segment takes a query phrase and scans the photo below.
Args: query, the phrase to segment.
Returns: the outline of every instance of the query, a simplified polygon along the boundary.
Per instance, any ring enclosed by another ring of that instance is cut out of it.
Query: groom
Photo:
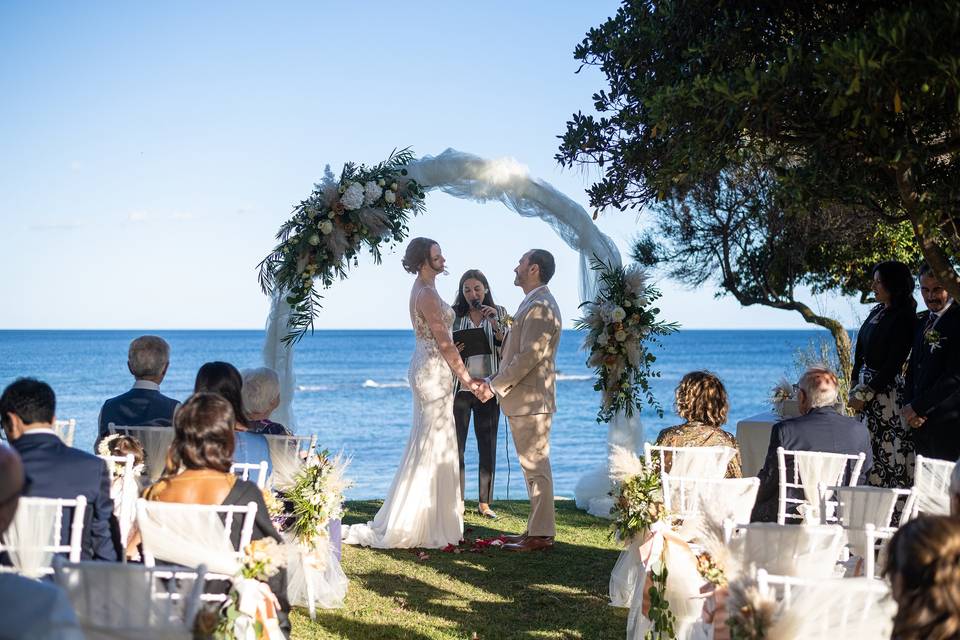
[[[551,549],[554,543],[555,521],[553,484],[549,455],[549,438],[552,418],[556,404],[555,381],[555,358],[562,327],[561,315],[556,301],[546,286],[556,270],[553,256],[545,250],[535,249],[524,254],[515,270],[515,282],[526,294],[515,315],[513,325],[503,347],[499,372],[477,390],[484,402],[496,395],[508,420],[526,482],[531,508],[526,533],[510,537],[503,549],[507,551],[531,551]]]

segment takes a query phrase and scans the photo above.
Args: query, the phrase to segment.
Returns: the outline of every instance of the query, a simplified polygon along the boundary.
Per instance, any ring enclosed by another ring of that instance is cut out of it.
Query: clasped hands
[[[901,414],[906,421],[908,426],[915,429],[920,428],[926,420],[927,418],[916,413],[916,412],[909,403],[901,409]]]
[[[482,402],[487,402],[495,395],[488,381],[484,379],[479,379],[475,378],[470,380],[469,384],[467,385],[471,392]]]

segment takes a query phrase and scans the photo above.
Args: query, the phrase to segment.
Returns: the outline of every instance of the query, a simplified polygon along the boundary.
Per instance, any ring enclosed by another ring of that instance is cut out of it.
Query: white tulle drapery
[[[49,566],[60,537],[60,523],[63,516],[61,505],[54,499],[20,499],[14,520],[2,537],[2,542],[7,546],[6,550],[14,567],[22,574],[29,577],[40,577]]]
[[[597,287],[596,273],[590,269],[590,261],[595,257],[615,267],[622,264],[619,252],[613,241],[600,231],[584,208],[546,182],[530,176],[526,168],[512,158],[487,159],[449,148],[437,156],[425,156],[407,166],[409,175],[428,191],[436,189],[455,197],[482,203],[496,200],[521,216],[541,218],[573,249],[579,253],[579,277],[581,302],[594,299]],[[281,401],[272,418],[293,429],[296,423],[292,405],[295,384],[293,368],[294,348],[283,344],[282,339],[286,334],[290,310],[282,293],[277,291],[273,297],[267,324],[263,357],[265,365],[277,371],[280,377]],[[608,496],[609,482],[606,464],[584,476],[576,491],[578,506],[607,516],[609,512]],[[642,438],[638,419],[620,416],[609,424],[608,442],[621,444],[634,450]]]

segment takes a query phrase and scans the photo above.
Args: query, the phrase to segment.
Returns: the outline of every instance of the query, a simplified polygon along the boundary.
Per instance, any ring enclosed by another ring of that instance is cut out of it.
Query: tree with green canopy
[[[576,113],[568,123],[556,158],[564,165],[597,165],[603,175],[588,191],[593,207],[629,209],[671,199],[678,203],[719,183],[739,171],[744,153],[758,158],[775,179],[777,204],[769,208],[799,215],[800,207],[808,207],[808,216],[834,215],[832,225],[899,242],[905,225],[912,231],[918,249],[951,294],[960,300],[960,279],[953,265],[960,250],[960,48],[960,4],[954,0],[877,0],[852,3],[783,0],[760,3],[731,0],[625,0],[614,17],[589,32],[575,51],[576,60],[601,68],[610,87],[593,95],[598,116]],[[827,253],[835,269],[804,260],[794,266],[805,272],[797,280],[818,286],[843,285],[843,260],[853,265],[866,256],[854,235],[850,247],[832,243]]]

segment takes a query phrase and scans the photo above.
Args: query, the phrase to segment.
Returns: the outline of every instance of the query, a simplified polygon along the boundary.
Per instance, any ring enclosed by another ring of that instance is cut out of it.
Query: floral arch
[[[321,304],[318,287],[327,288],[337,280],[346,278],[360,251],[366,247],[379,263],[382,246],[396,244],[406,239],[408,217],[425,211],[425,193],[437,189],[452,196],[477,202],[498,201],[521,216],[541,218],[580,256],[580,301],[594,301],[598,293],[598,272],[590,266],[598,260],[616,270],[622,266],[620,254],[613,241],[599,230],[585,209],[544,181],[531,177],[523,166],[511,158],[489,160],[449,148],[439,155],[416,159],[408,149],[394,153],[385,161],[372,167],[347,163],[338,180],[327,167],[323,181],[316,185],[310,196],[294,207],[293,215],[277,232],[278,245],[260,265],[261,287],[272,299],[263,353],[265,365],[279,372],[281,383],[281,403],[276,413],[278,421],[293,426],[292,402],[295,383],[293,367],[295,343],[310,329]],[[577,491],[577,505],[605,515],[610,511],[605,500],[610,487],[606,464],[583,477]],[[638,417],[629,412],[616,414],[609,422],[608,442],[635,450],[643,441]]]

